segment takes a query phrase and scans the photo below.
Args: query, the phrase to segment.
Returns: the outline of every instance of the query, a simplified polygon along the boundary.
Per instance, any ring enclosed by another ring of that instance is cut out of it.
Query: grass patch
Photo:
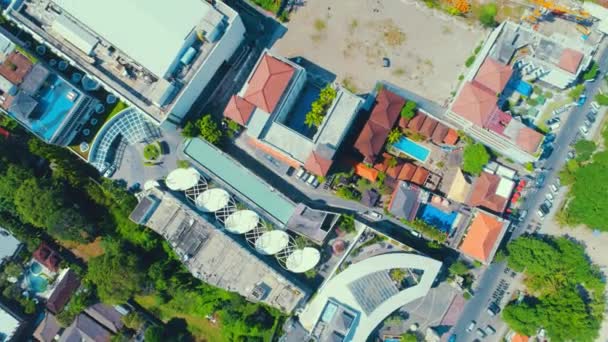
[[[20,46],[16,46],[16,50],[28,59],[34,64],[35,64],[38,62],[38,58],[33,55]]]
[[[183,318],[187,323],[189,330],[197,340],[225,342],[229,342],[229,339],[222,335],[221,330],[221,323],[213,324],[204,317],[185,314],[179,311],[174,310],[165,305],[159,305],[156,301],[155,296],[136,296],[135,301],[144,308],[149,311],[156,314],[165,322],[175,317],[178,318]]]
[[[106,122],[123,110],[129,106],[124,102],[122,101],[118,101],[108,115],[106,119]]]
[[[264,9],[271,12],[276,15],[278,12],[281,6],[282,1],[280,0],[250,0],[251,2]]]

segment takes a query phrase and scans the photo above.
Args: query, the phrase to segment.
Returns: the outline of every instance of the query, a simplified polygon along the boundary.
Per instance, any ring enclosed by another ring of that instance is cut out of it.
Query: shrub
[[[417,104],[413,101],[407,101],[402,109],[400,114],[402,118],[407,119],[412,119],[415,115],[415,111],[417,107]]]
[[[487,3],[489,4],[482,5],[480,8],[479,17],[479,21],[481,22],[483,26],[488,27],[492,27],[496,26],[495,15],[496,17],[497,11],[497,7],[495,3]]]
[[[311,106],[311,110],[306,114],[305,120],[305,124],[309,127],[319,127],[322,123],[325,116],[328,110],[335,98],[337,94],[336,90],[329,84],[324,88],[322,89],[319,95],[319,98],[313,102]]]
[[[608,106],[608,95],[604,94],[598,94],[595,96],[595,100],[599,105],[604,106]]]
[[[490,155],[484,145],[479,143],[472,143],[474,144],[469,144],[465,147],[463,157],[463,162],[462,169],[466,172],[475,175],[479,175],[483,169],[484,166],[488,163],[490,159]]]
[[[468,57],[466,61],[465,60],[465,65],[467,68],[471,66],[475,61],[476,57],[477,56],[473,55],[469,57]]]

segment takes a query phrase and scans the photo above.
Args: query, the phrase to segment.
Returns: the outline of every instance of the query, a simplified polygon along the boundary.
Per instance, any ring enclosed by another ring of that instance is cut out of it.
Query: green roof
[[[267,183],[228,156],[220,150],[203,140],[196,138],[186,143],[184,153],[204,168],[205,171],[211,176],[221,180],[232,188],[237,195],[251,201],[279,222],[285,225],[295,210],[295,204],[279,193]]]

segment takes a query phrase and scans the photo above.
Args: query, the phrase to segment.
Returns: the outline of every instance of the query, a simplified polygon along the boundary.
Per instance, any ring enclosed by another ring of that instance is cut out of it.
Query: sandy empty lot
[[[283,56],[292,57],[301,56],[336,74],[338,80],[345,83],[360,92],[369,92],[377,80],[385,80],[415,92],[441,104],[448,98],[456,86],[458,77],[464,70],[463,63],[485,36],[485,32],[476,27],[471,27],[463,21],[429,10],[418,3],[401,0],[307,0],[305,5],[292,14],[287,33],[272,48]],[[389,68],[383,68],[383,56],[392,60]]]

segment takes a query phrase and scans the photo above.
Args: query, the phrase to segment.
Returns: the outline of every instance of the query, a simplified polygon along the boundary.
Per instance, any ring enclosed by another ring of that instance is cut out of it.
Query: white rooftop
[[[211,5],[202,0],[186,0],[174,1],[152,0],[131,0],[127,1],[119,0],[52,0],[58,5],[90,29],[160,78],[164,77],[181,50],[185,40],[204,18],[221,16]]]
[[[21,242],[14,237],[7,231],[1,228],[0,229],[0,265],[4,259],[12,257],[15,254]]]
[[[19,321],[13,316],[9,313],[5,311],[1,306],[0,308],[0,340],[5,341],[3,340],[9,341],[18,329],[20,325]]]
[[[509,198],[510,195],[515,185],[513,181],[503,177],[501,177],[500,181],[496,190],[496,194],[504,198]]]

